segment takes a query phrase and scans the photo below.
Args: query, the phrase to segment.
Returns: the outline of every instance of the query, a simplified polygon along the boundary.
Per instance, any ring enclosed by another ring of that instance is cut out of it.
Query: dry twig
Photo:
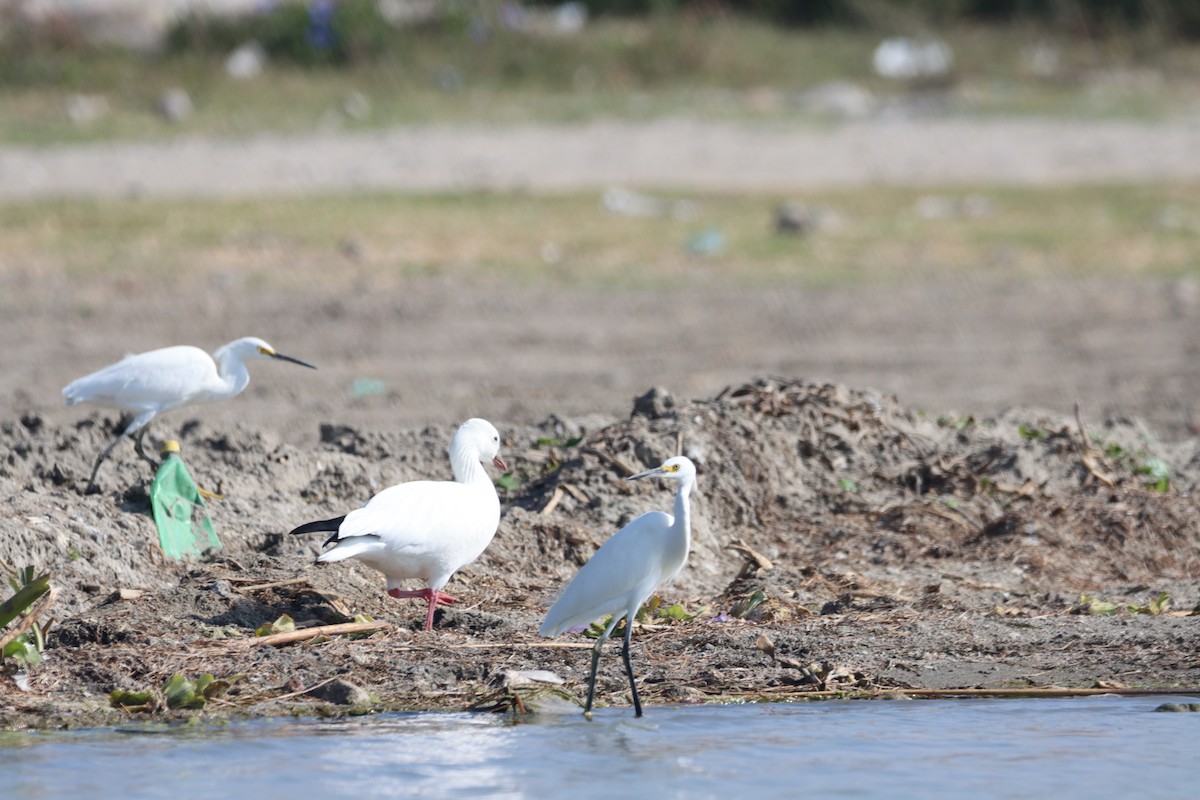
[[[291,579],[234,587],[238,592],[248,592],[271,588],[308,583],[308,577],[299,577]]]
[[[1080,405],[1076,403],[1074,409],[1080,436],[1080,459],[1085,468],[1093,477],[1110,488],[1115,487],[1115,481],[1101,470],[1096,462],[1095,449],[1088,434],[1081,412]]]
[[[552,513],[561,501],[564,495],[563,487],[557,486],[554,491],[551,498],[543,508],[540,513],[543,515],[548,515]]]
[[[251,640],[236,640],[240,642],[249,642],[251,646],[257,647],[270,645],[275,646],[293,643],[323,636],[327,636],[377,631],[389,629],[393,627],[390,623],[379,621],[348,623],[320,626],[292,631],[288,631],[255,638]]]

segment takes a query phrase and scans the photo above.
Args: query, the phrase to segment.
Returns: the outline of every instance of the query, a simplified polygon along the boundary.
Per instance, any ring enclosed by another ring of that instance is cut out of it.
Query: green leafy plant
[[[654,595],[643,604],[635,615],[635,622],[642,624],[656,624],[666,621],[670,623],[688,622],[705,612],[708,608],[703,608],[695,612],[688,612],[682,604],[675,604],[664,607],[662,598],[658,595]],[[610,623],[612,619],[611,615],[593,623],[584,631],[584,635],[590,638],[599,638]],[[614,630],[614,635],[623,629],[625,622],[621,621]]]
[[[536,442],[537,446],[542,447],[553,447],[570,448],[578,445],[583,440],[580,436],[565,438],[539,438]]]
[[[115,690],[109,694],[110,704],[114,707],[129,711],[154,711],[157,707],[157,699],[153,692],[144,691]]]
[[[1018,429],[1019,434],[1021,438],[1030,441],[1039,440],[1047,437],[1048,433],[1045,429],[1038,427],[1029,425],[1022,423]]]
[[[854,481],[847,478],[843,478],[838,481],[839,486],[842,490],[856,494],[859,490],[859,485]]]
[[[15,593],[0,605],[0,630],[27,613],[41,597],[50,591],[50,572],[36,577],[32,565],[19,570],[11,571],[8,581]],[[26,620],[27,630],[9,639],[0,650],[0,659],[11,658],[25,670],[42,662],[41,654],[44,649],[44,632],[39,622]]]
[[[193,680],[183,673],[176,673],[167,682],[159,693],[151,691],[138,691],[116,690],[109,694],[110,704],[117,708],[133,712],[153,712],[164,707],[173,710],[196,710],[204,708],[209,701],[222,695],[229,689],[231,685],[241,679],[241,674],[225,679],[218,679],[206,672]]]
[[[1171,471],[1169,466],[1159,458],[1147,458],[1132,468],[1134,473],[1144,477],[1144,484],[1148,487],[1163,493],[1167,492],[1170,487],[1170,479]]]
[[[280,633],[295,631],[295,624],[293,619],[287,614],[283,614],[273,622],[259,626],[255,631],[255,636],[260,637]]]
[[[494,480],[494,484],[499,488],[507,490],[513,490],[518,488],[525,482],[516,476],[514,471],[509,471]]]
[[[34,578],[34,567],[25,567],[9,577],[8,582],[15,593],[7,600],[0,604],[0,628],[6,626],[13,620],[25,613],[28,608],[50,589],[49,583],[50,572]]]
[[[1160,615],[1169,610],[1171,602],[1170,597],[1166,591],[1162,592],[1148,604],[1144,606],[1134,605],[1127,606],[1127,612],[1135,614],[1142,614],[1154,616]]]
[[[1121,607],[1114,603],[1101,600],[1085,593],[1081,593],[1079,600],[1075,608],[1077,613],[1090,615],[1111,616],[1117,614]]]
[[[762,590],[757,590],[744,600],[738,603],[730,610],[730,615],[739,618],[745,618],[767,599],[767,594]]]
[[[1143,451],[1134,453],[1114,442],[1106,442],[1093,438],[1094,443],[1101,448],[1106,458],[1137,476],[1141,476],[1143,485],[1156,491],[1164,493],[1170,490],[1171,470],[1168,464],[1161,459],[1148,455]]]

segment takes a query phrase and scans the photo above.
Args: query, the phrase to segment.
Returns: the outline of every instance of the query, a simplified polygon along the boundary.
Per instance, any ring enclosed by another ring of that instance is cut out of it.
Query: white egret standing
[[[495,427],[484,419],[472,418],[460,426],[453,437],[448,451],[455,481],[413,481],[392,486],[376,494],[365,506],[341,517],[308,523],[291,530],[294,535],[320,531],[333,533],[324,543],[336,545],[318,557],[319,562],[332,562],[354,557],[385,574],[388,595],[397,598],[423,598],[429,603],[424,629],[431,632],[436,606],[454,603],[457,599],[440,591],[458,569],[475,560],[488,547],[499,525],[500,505],[496,489],[480,462],[491,461],[500,471],[508,468],[499,454],[500,438]],[[405,579],[419,579],[427,583],[426,589],[403,591],[399,588]]]
[[[134,441],[137,453],[152,464],[158,463],[144,452],[142,441],[148,425],[159,413],[182,406],[213,402],[233,398],[244,390],[250,380],[245,362],[258,358],[273,358],[316,369],[314,365],[279,353],[264,340],[253,337],[244,337],[224,345],[211,356],[199,348],[188,346],[173,346],[127,356],[120,361],[72,382],[62,389],[62,394],[68,406],[89,403],[135,414],[133,420],[98,456],[89,479],[89,489],[93,488],[100,465],[122,438],[136,434]]]
[[[631,626],[637,611],[658,585],[676,575],[685,563],[690,547],[690,494],[695,484],[695,466],[687,457],[670,458],[660,467],[631,476],[627,480],[658,476],[679,481],[674,504],[674,515],[653,511],[639,516],[607,540],[580,570],[548,613],[539,631],[541,636],[552,637],[574,626],[588,624],[608,614],[613,616],[593,648],[585,715],[591,714],[601,648],[622,617],[626,622],[622,654],[631,689],[636,716],[643,716],[630,656]]]

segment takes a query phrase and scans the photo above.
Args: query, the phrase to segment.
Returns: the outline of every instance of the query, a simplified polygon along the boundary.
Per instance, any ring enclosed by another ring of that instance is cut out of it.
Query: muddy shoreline
[[[644,703],[765,700],[925,689],[1200,689],[1194,612],[1200,598],[1200,531],[1195,498],[1200,456],[1195,439],[1160,444],[1136,420],[1086,420],[1021,409],[993,418],[929,415],[879,393],[798,380],[759,379],[692,402],[658,391],[638,400],[629,419],[548,419],[537,425],[499,425],[517,485],[501,492],[505,513],[490,549],[446,588],[465,602],[439,613],[432,633],[421,633],[418,603],[386,598],[381,577],[360,564],[314,565],[319,543],[282,535],[296,523],[342,512],[386,485],[419,477],[449,477],[444,453],[453,425],[389,433],[326,423],[313,446],[294,445],[269,428],[178,419],[185,457],[198,480],[225,495],[209,509],[225,548],[203,563],[171,564],[161,555],[146,504],[147,469],[126,451],[103,474],[100,494],[83,494],[89,463],[113,421],[98,412],[72,424],[54,424],[33,413],[0,425],[8,456],[0,464],[0,490],[11,510],[0,523],[0,559],[49,571],[58,590],[43,663],[17,681],[11,669],[0,677],[0,728],[80,727],[148,717],[366,713],[386,709],[572,709],[585,688],[590,639],[581,634],[541,640],[535,630],[553,596],[602,540],[639,512],[670,505],[669,488],[627,484],[624,476],[682,450],[700,464],[691,559],[678,579],[658,593],[680,619],[648,616],[635,628],[634,653]],[[254,630],[288,614],[300,629],[370,618],[388,627],[353,637],[331,635],[279,646],[255,644]],[[175,673],[226,679],[230,687],[201,710],[169,710],[161,691]],[[602,660],[597,705],[629,704],[619,658],[614,648]],[[109,693],[148,690],[156,698],[139,711],[113,708]],[[1153,458],[1170,467],[1169,487],[1152,486],[1143,467]],[[534,670],[546,670],[563,683],[527,684]]]

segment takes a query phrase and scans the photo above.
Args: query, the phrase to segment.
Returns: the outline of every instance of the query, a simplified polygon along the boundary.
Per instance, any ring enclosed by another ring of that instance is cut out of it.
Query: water
[[[590,722],[579,716],[551,716],[515,724],[501,717],[473,714],[388,714],[348,720],[269,720],[205,726],[141,727],[73,733],[0,734],[0,761],[6,797],[160,798],[369,798],[404,797],[599,798],[930,797],[1193,798],[1200,775],[1195,743],[1200,740],[1200,713],[1151,713],[1165,698],[1091,697],[1059,700],[833,701],[776,705],[651,707],[640,721],[627,709],[601,709]]]

